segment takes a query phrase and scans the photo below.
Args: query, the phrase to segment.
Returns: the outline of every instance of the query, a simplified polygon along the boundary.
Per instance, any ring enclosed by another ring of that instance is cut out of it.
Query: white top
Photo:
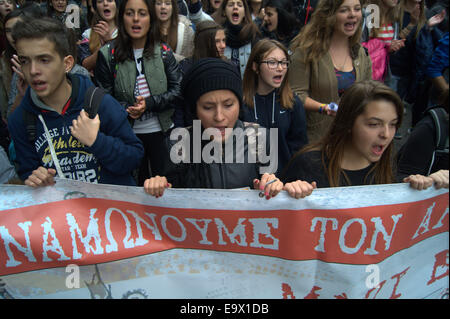
[[[140,95],[146,98],[151,96],[151,92],[144,74],[142,65],[143,63],[143,59],[142,57],[144,49],[134,49],[134,55],[136,64],[137,72],[134,95],[136,97]],[[133,127],[134,132],[137,134],[146,134],[161,131],[161,127],[158,119],[156,115],[152,112],[145,112],[141,117],[135,120]]]

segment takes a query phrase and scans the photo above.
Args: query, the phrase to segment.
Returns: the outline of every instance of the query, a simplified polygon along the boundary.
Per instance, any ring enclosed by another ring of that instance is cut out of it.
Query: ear
[[[64,63],[65,73],[69,73],[72,69],[75,63],[74,58],[72,55],[67,55],[63,60]]]
[[[258,64],[255,62],[253,62],[252,65],[252,70],[256,73],[258,74]]]

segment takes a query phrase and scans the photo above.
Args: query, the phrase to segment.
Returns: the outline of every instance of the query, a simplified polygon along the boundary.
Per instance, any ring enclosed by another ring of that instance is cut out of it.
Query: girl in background
[[[217,10],[219,9],[222,4],[223,0],[202,0],[202,3],[203,11],[208,14],[211,15]]]
[[[264,19],[260,29],[263,37],[274,39],[282,43],[284,46],[289,47],[291,41],[298,33],[300,29],[299,27],[299,23],[294,13],[291,0],[267,0],[264,4]]]
[[[246,0],[224,0],[220,9],[214,13],[216,22],[220,20],[218,23],[223,25],[226,31],[226,36],[227,46],[225,50],[225,56],[240,69],[241,76],[243,77],[246,65],[251,52],[252,46],[259,40],[261,35],[255,23],[253,23],[250,10]]]
[[[81,43],[78,45],[81,52],[80,57],[80,61],[87,70],[93,73],[99,49],[107,43],[117,37],[118,11],[116,0],[93,0],[92,5],[95,12],[93,19],[92,27],[83,32]]]
[[[214,58],[225,59],[224,52],[226,45],[225,29],[212,20],[204,21],[197,23],[194,40],[194,51],[191,57],[183,59],[179,64],[182,76],[187,73],[192,64],[201,59],[210,57]],[[173,118],[175,127],[186,127],[192,125],[192,117],[189,112],[185,112],[184,103],[179,103],[176,107]]]
[[[170,47],[161,42],[159,30],[155,26],[156,17],[151,0],[123,0],[119,8],[119,21],[117,38],[100,49],[95,69],[95,76],[97,83],[120,102],[126,108],[135,133],[142,141],[146,152],[138,174],[138,185],[142,186],[145,179],[151,176],[162,175],[166,166],[171,160],[161,155],[166,146],[165,141],[165,134],[172,126],[173,106],[179,98],[180,86],[180,76],[177,63]]]
[[[71,22],[74,24],[73,29],[75,30],[76,38],[77,40],[81,40],[81,36],[84,31],[89,27],[86,17],[79,6],[73,3],[70,4],[70,8],[68,8],[69,5],[68,0],[47,0],[47,16],[58,20],[66,26]],[[79,22],[78,20],[79,26],[76,25],[76,20],[72,15],[76,14],[73,10],[78,11]]]
[[[178,14],[178,7],[175,0],[154,0],[154,10],[156,14],[156,19],[154,22],[155,26],[160,32],[162,41],[168,44],[174,52],[175,57],[178,62],[191,55],[194,48],[194,31],[192,28],[192,24],[190,20],[184,16]]]
[[[287,49],[276,40],[262,39],[253,47],[244,76],[243,87],[244,106],[241,120],[256,123],[267,129],[278,128],[278,173],[280,173],[291,158],[297,151],[307,144],[306,123],[303,105],[298,97],[294,95],[288,83],[289,57]],[[270,138],[268,133],[266,138]]]
[[[324,0],[319,2],[318,6],[315,10],[310,21],[292,41],[291,71],[289,77],[289,82],[293,90],[300,98],[306,110],[308,139],[311,143],[319,140],[330,125],[336,113],[336,109],[330,107],[331,102],[339,104],[339,99],[343,92],[355,82],[372,78],[371,61],[365,50],[360,44],[362,24],[361,4],[359,0]]]

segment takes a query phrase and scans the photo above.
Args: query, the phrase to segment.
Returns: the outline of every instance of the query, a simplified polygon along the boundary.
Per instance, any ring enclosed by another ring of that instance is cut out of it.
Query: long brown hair
[[[257,64],[258,68],[269,53],[278,48],[282,50],[289,61],[289,55],[286,47],[278,41],[265,38],[259,41],[253,47],[246,66],[243,79],[243,102],[251,108],[254,107],[253,97],[255,96],[258,84],[259,75],[253,70],[253,63]],[[293,92],[288,82],[288,76],[289,68],[288,68],[282,83],[279,89],[280,95],[280,103],[283,108],[288,109],[292,109],[293,107],[294,97]]]
[[[303,27],[298,35],[292,40],[290,49],[293,51],[298,48],[305,52],[305,61],[306,63],[317,61],[328,51],[336,22],[336,14],[339,8],[345,0],[321,0],[311,17],[311,20]],[[352,58],[356,58],[359,50],[362,31],[362,21],[361,21],[354,35],[349,40],[350,53]]]
[[[314,150],[318,150],[322,151],[322,164],[327,175],[331,187],[336,187],[341,186],[340,179],[343,171],[341,165],[346,145],[352,141],[352,130],[357,117],[363,113],[370,102],[380,100],[384,100],[392,102],[395,106],[398,119],[396,126],[397,130],[400,128],[403,117],[403,105],[401,100],[397,93],[379,81],[371,80],[368,80],[354,83],[351,87],[346,90],[341,99],[336,117],[327,133],[320,141],[306,146],[294,156]],[[380,159],[367,174],[366,178],[373,173],[371,181],[365,181],[369,184],[388,184],[394,182],[394,176],[392,162],[393,143],[391,142],[384,152]]]
[[[103,19],[100,15],[97,8],[97,0],[92,0],[92,8],[96,11],[92,14],[92,18],[90,22],[91,32],[89,40],[89,48],[90,52],[94,52],[101,48],[101,44],[100,35],[96,32],[93,31],[92,28],[93,27]],[[116,7],[115,21],[116,27],[118,26],[119,16],[118,0],[114,0]]]
[[[261,35],[258,26],[253,22],[251,14],[250,8],[246,0],[240,0],[243,2],[244,10],[244,17],[241,23],[243,25],[242,29],[239,34],[239,38],[242,40],[250,39],[254,40]],[[230,0],[224,0],[221,6],[213,15],[214,20],[223,26],[227,19],[225,12],[226,6]]]
[[[118,63],[121,63],[128,59],[134,60],[134,56],[132,42],[130,35],[126,31],[124,25],[124,16],[126,5],[129,0],[120,0],[119,13],[118,35],[115,41],[115,50],[114,54],[116,58]],[[160,42],[160,36],[159,29],[155,28],[156,15],[154,11],[154,7],[152,5],[151,0],[141,0],[146,4],[150,17],[150,27],[149,31],[146,36],[146,41],[143,54],[144,58],[149,58],[153,57],[155,45]]]
[[[178,22],[179,24],[178,7],[176,0],[170,0],[172,4],[172,13],[170,18],[170,22],[167,35],[163,35],[161,31],[161,23],[156,16],[156,4],[157,0],[152,0],[153,11],[155,12],[155,20],[151,22],[154,23],[156,29],[160,31],[161,35],[160,36],[162,41],[168,44],[174,52],[176,50],[178,37]]]
[[[194,49],[192,57],[197,60],[197,59],[209,57],[213,57],[222,58],[217,50],[215,39],[216,35],[219,30],[225,31],[223,27],[212,20],[205,20],[197,23],[195,32],[194,41]]]

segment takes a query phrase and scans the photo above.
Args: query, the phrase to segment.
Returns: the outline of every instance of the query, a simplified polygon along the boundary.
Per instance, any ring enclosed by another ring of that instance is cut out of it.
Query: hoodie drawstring
[[[275,124],[274,118],[275,110],[275,89],[273,93],[273,97],[272,114],[272,124]],[[254,108],[254,112],[255,120],[258,120],[257,112],[256,108],[256,104],[255,95],[253,98]]]
[[[272,115],[272,124],[276,123],[275,122],[274,120],[275,108],[275,91],[274,89],[273,96],[273,100]]]

